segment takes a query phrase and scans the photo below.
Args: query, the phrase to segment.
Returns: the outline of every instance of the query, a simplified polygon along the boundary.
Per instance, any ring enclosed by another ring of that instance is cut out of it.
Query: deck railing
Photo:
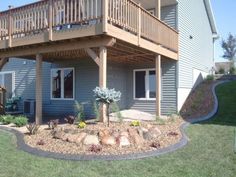
[[[152,15],[138,4],[130,0],[44,0],[20,7],[11,9],[0,13],[0,40],[19,38],[47,31],[51,32],[54,30],[66,29],[86,25],[93,25],[104,22],[103,25],[108,23],[137,36],[139,40],[142,38],[170,49],[176,51],[178,50],[178,33],[173,29]]]

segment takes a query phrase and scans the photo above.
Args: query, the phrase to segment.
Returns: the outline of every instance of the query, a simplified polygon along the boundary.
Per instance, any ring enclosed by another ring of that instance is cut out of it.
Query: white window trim
[[[12,74],[12,97],[16,96],[15,95],[15,71],[2,71],[4,72],[0,72],[0,75],[3,74],[3,79],[5,77],[4,74]]]
[[[150,95],[148,94],[150,94],[149,89],[149,77],[147,77],[147,76],[150,70],[151,71],[156,71],[156,69],[154,68],[150,68],[146,69],[137,69],[133,70],[133,99],[136,100],[143,100],[154,101],[157,99],[155,98],[149,98]],[[145,97],[147,98],[136,98],[135,95],[136,95],[135,88],[136,83],[135,78],[135,73],[138,71],[144,71],[146,72],[145,77]]]
[[[51,69],[50,80],[50,99],[53,100],[62,100],[62,101],[64,100],[71,101],[75,100],[75,69],[73,67],[69,67],[67,68],[53,68]],[[66,70],[67,69],[72,69],[73,71],[73,98],[64,98],[64,77],[63,79],[64,74],[64,70]],[[52,74],[54,70],[59,70],[63,71],[61,73],[61,94],[62,98],[53,98],[52,89],[53,88],[52,85],[53,80],[52,79]]]

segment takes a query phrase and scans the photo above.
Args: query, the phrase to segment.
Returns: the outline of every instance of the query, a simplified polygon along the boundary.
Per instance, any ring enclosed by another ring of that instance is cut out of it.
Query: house
[[[193,87],[209,74],[214,64],[213,60],[214,42],[217,37],[217,32],[211,5],[209,0],[126,0],[45,0],[19,7],[10,9],[0,13],[0,51],[1,65],[0,82],[7,87],[9,96],[14,95],[21,96],[22,100],[29,99],[36,99],[36,118],[53,115],[64,115],[73,113],[73,106],[76,100],[84,104],[86,116],[93,115],[91,101],[93,97],[93,90],[96,86],[114,88],[122,92],[122,97],[119,105],[121,109],[135,109],[155,114],[159,116],[174,113],[180,110],[185,100]]]
[[[232,67],[232,62],[215,62],[215,72],[217,73],[224,74],[225,72],[225,74],[230,72],[230,68]]]

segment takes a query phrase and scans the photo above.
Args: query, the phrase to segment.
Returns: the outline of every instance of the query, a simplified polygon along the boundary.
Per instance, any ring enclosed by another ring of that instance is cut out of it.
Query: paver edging
[[[160,149],[147,152],[138,153],[121,155],[74,155],[57,153],[40,150],[35,148],[31,147],[24,142],[24,135],[20,132],[14,129],[9,128],[0,126],[0,129],[13,133],[16,136],[17,140],[17,148],[24,151],[37,156],[50,158],[57,159],[67,160],[78,161],[101,160],[111,161],[114,160],[131,160],[145,158],[150,157],[154,157],[175,151],[185,146],[188,142],[188,138],[186,134],[185,133],[185,129],[191,124],[200,122],[208,120],[214,116],[217,113],[218,109],[218,100],[215,92],[215,88],[219,85],[227,82],[229,81],[224,81],[213,84],[212,91],[214,98],[214,102],[215,102],[213,110],[207,115],[203,117],[194,118],[190,119],[185,123],[181,125],[180,129],[182,136],[182,137],[178,143],[169,146],[165,148]]]

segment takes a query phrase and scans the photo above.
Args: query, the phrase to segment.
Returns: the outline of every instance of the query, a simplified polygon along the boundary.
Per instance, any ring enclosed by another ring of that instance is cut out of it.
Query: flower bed
[[[109,128],[100,122],[88,123],[84,128],[80,128],[76,125],[71,125],[67,124],[59,125],[53,130],[48,128],[42,128],[34,135],[25,134],[24,140],[29,146],[46,151],[47,151],[65,154],[83,154],[114,155],[127,154],[132,153],[145,152],[163,148],[176,143],[181,139],[181,134],[179,128],[184,121],[180,118],[172,118],[162,122],[162,126],[155,121],[149,122],[140,122],[140,126],[136,121],[132,127],[131,122],[126,122],[118,123],[112,122]]]

